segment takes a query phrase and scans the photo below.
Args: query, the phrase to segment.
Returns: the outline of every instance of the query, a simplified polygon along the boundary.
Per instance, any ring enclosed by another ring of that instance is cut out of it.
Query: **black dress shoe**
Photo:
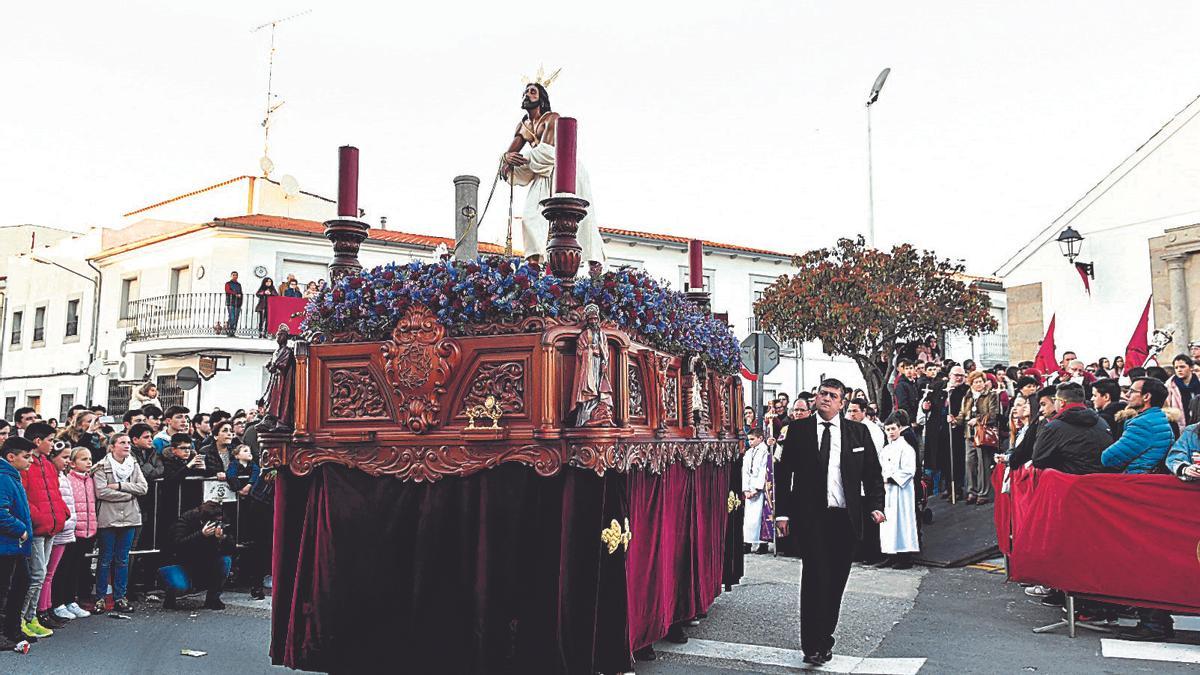
[[[658,657],[652,646],[647,646],[639,650],[633,652],[634,659],[639,662],[654,661]]]
[[[815,652],[811,654],[807,653],[806,652],[802,660],[805,664],[816,665],[822,663],[820,659],[822,654],[819,652]]]
[[[677,644],[684,644],[688,642],[688,638],[683,629],[682,625],[678,624],[675,624],[670,627],[668,634],[664,637],[668,641]]]
[[[760,543],[754,552],[757,554],[765,554],[769,553],[768,543]]]
[[[832,660],[833,654],[831,650],[826,650],[818,654],[819,663],[822,664],[827,663]]]

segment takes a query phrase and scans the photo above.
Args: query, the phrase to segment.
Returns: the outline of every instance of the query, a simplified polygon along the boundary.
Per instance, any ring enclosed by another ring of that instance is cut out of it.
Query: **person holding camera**
[[[205,609],[222,610],[225,606],[221,599],[226,574],[223,557],[232,543],[225,533],[222,504],[215,501],[205,501],[198,507],[183,513],[175,523],[171,531],[169,550],[176,564],[184,568],[191,580],[193,588],[206,590]],[[175,609],[177,605],[177,593],[168,587],[163,605],[164,609]]]

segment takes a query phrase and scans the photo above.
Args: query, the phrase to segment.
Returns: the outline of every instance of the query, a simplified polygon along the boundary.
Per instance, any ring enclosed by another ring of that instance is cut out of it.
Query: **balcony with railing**
[[[248,294],[240,297],[241,303],[236,311],[231,310],[230,298],[224,293],[181,293],[137,299],[129,301],[122,316],[123,324],[128,328],[128,340],[135,341],[191,337],[230,337],[253,338],[262,337],[261,329],[265,329],[265,321],[261,327],[259,316],[255,311],[256,297]]]

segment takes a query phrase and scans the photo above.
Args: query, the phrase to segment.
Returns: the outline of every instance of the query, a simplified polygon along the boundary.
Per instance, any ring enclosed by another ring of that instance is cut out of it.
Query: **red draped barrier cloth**
[[[1009,554],[1009,577],[1015,581],[1036,583],[1069,592],[1180,612],[1200,614],[1200,486],[1166,475],[1130,475],[1110,474],[1070,475],[1052,470],[1018,468],[1010,473],[1010,495],[1000,495],[996,511],[1006,510],[1013,540]],[[997,535],[1003,551],[1010,531],[997,515]],[[999,467],[993,481],[1004,471]]]
[[[627,585],[629,642],[633,651],[652,644],[666,635],[671,624],[690,619],[707,610],[721,590],[730,467],[705,463],[690,470],[679,462],[669,465],[659,476],[643,471],[629,471],[628,492],[631,526],[634,536],[627,556]]]
[[[267,298],[267,325],[269,333],[274,334],[280,324],[287,324],[290,335],[298,335],[300,331],[300,326],[303,320],[303,314],[307,303],[307,299],[281,296],[272,296]]]

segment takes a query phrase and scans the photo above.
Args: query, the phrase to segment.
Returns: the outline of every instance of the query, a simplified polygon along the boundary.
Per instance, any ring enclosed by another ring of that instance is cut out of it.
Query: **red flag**
[[[1088,265],[1083,263],[1075,263],[1075,267],[1082,280],[1086,292],[1090,297],[1090,284],[1088,270]]]
[[[746,379],[750,381],[755,381],[758,379],[757,375],[752,373],[751,373],[744,365],[740,366],[741,376]]]
[[[1059,368],[1055,356],[1055,346],[1054,337],[1056,316],[1052,315],[1047,332],[1043,340],[1033,366],[1043,373],[1048,374],[1056,372]]]
[[[1142,367],[1149,356],[1148,331],[1148,320],[1152,297],[1147,302],[1140,319],[1127,346],[1125,357],[1125,370],[1135,367]]]

